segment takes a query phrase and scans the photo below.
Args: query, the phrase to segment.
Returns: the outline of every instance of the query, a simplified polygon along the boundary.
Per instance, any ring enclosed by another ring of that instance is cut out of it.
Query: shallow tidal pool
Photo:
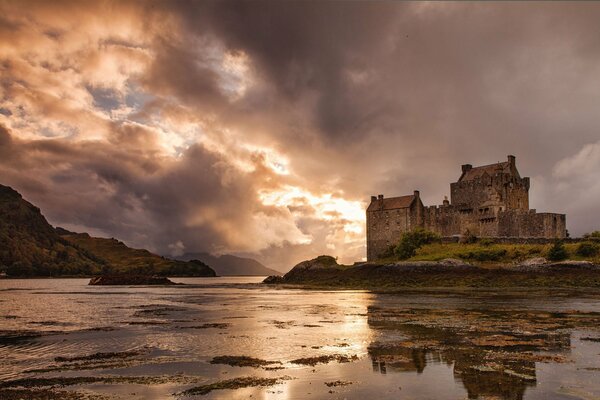
[[[307,290],[263,285],[258,277],[231,277],[227,278],[177,278],[186,285],[167,287],[115,287],[87,286],[88,279],[0,280],[0,399],[248,399],[600,399],[600,290],[417,290],[382,293],[353,290]]]

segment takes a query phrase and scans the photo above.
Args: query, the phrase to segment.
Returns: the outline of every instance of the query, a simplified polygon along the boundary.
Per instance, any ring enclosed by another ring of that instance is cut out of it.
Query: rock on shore
[[[104,275],[102,276],[95,277],[90,280],[89,285],[178,285],[166,277],[151,275]]]

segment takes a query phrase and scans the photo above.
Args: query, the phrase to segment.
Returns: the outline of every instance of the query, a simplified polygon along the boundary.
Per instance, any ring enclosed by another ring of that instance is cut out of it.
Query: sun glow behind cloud
[[[258,193],[260,200],[264,205],[288,208],[294,217],[295,221],[300,225],[303,219],[312,218],[330,223],[331,230],[327,235],[325,244],[328,249],[340,251],[344,246],[350,246],[363,241],[365,219],[364,204],[358,201],[346,200],[338,194],[328,193],[314,194],[298,186],[286,185],[276,190],[262,190]]]

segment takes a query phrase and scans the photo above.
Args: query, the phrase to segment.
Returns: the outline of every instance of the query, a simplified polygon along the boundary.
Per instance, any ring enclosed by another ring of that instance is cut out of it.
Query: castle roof
[[[406,208],[410,207],[416,196],[414,195],[408,195],[397,197],[385,198],[374,200],[371,202],[366,211],[389,210]]]
[[[488,176],[493,176],[498,173],[505,173],[510,174],[517,173],[515,168],[514,172],[511,168],[511,162],[500,162],[496,163],[472,168],[464,172],[462,176],[459,179],[459,181],[469,181],[481,178],[486,172]]]

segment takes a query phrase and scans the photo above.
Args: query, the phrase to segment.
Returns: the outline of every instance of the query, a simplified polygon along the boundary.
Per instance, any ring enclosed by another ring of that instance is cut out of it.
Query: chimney
[[[461,166],[462,168],[462,172],[464,173],[472,169],[472,165],[470,164],[465,164]]]
[[[377,200],[377,197],[375,196],[371,196],[371,202],[373,202]]]
[[[449,201],[447,197],[448,196],[444,196],[443,205],[445,206],[449,206]]]
[[[418,190],[414,190],[414,197],[418,199],[420,196],[420,192]]]
[[[511,155],[508,155],[508,161],[511,166],[515,166],[516,162],[516,160],[515,156]]]
[[[383,200],[384,196],[383,194],[379,194],[378,196],[378,200]]]

